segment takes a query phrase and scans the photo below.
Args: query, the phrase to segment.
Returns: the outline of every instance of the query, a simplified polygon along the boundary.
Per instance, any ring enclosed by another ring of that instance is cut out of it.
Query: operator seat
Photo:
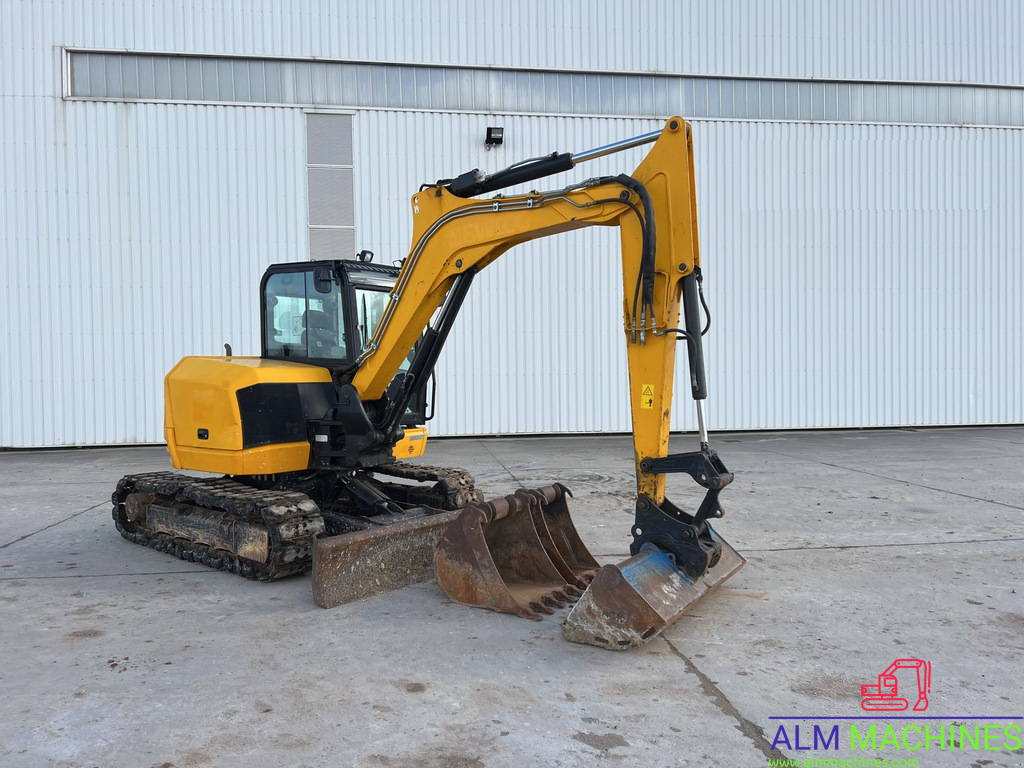
[[[325,312],[317,310],[305,310],[305,329],[302,335],[302,344],[308,349],[308,356],[313,358],[328,357],[334,357],[338,343],[337,333],[330,326],[330,320]]]

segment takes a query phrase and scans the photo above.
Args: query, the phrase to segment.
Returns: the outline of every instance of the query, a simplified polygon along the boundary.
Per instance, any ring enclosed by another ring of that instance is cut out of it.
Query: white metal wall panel
[[[29,83],[33,94],[48,93],[58,74],[53,54],[55,46],[106,49],[296,57],[587,70],[672,72],[694,74],[961,82],[1018,85],[1024,80],[1024,6],[1014,0],[992,0],[981,4],[956,0],[904,3],[875,0],[848,2],[809,0],[701,0],[691,3],[663,0],[624,3],[605,0],[584,4],[526,0],[515,3],[482,3],[469,0],[385,0],[369,3],[316,0],[312,2],[171,0],[158,3],[126,3],[121,0],[66,0],[50,3],[17,0],[5,4],[5,22],[0,28],[2,48],[17,66],[0,74],[3,94],[18,93]]]
[[[708,349],[713,396],[709,412],[712,425],[734,429],[1019,422],[1024,416],[1024,392],[1019,385],[1024,366],[1024,327],[1018,298],[1024,290],[1022,203],[1024,188],[1019,169],[1024,158],[1024,131],[915,127],[708,122],[695,128],[703,251],[708,274],[706,290],[716,315]]]
[[[352,4],[177,0],[151,5],[107,1],[38,3],[6,3],[0,31],[0,215],[5,336],[0,343],[0,446],[21,446],[161,441],[162,376],[181,354],[216,354],[228,340],[238,353],[257,352],[256,284],[265,265],[305,255],[306,193],[303,114],[299,109],[62,101],[62,46],[97,49],[402,61],[468,65],[1005,84],[1024,83],[1023,5],[1005,0],[980,5],[946,0],[925,4],[782,2],[659,2],[573,6],[529,0],[514,6],[458,2]],[[696,123],[698,190],[708,294],[716,317],[709,340],[710,424],[717,428],[807,427],[1024,421],[1024,327],[1015,301],[1023,292],[1024,130],[825,123],[700,121]],[[612,231],[588,231],[521,247],[480,276],[441,364],[436,432],[446,434],[628,429],[616,242]],[[652,129],[652,121],[363,110],[355,115],[357,245],[397,258],[409,247],[408,195],[422,182],[478,165],[489,170],[556,149],[578,150]],[[483,153],[482,134],[487,124],[505,125],[506,146]],[[587,175],[622,169],[620,155],[579,169]],[[674,427],[693,427],[682,386]]]
[[[602,228],[569,233],[516,247],[477,277],[439,363],[437,415],[430,429],[436,434],[470,434],[611,431],[628,430],[629,418],[622,310],[621,266],[617,231]],[[423,184],[477,167],[494,172],[517,160],[558,151],[579,151],[658,128],[654,120],[547,118],[501,115],[484,116],[410,112],[358,112],[355,127],[357,194],[382,206],[359,206],[357,219],[358,247],[371,249],[384,261],[404,257],[410,248],[411,226],[410,196]],[[591,176],[631,170],[644,154],[640,149],[581,165],[575,172],[528,185],[547,189]],[[505,145],[488,153],[482,146],[486,125],[505,127]]]
[[[1022,131],[879,126],[699,122],[695,128],[700,215],[708,294],[716,318],[707,342],[712,390],[708,420],[717,429],[1007,422],[1023,420],[1024,332],[1015,298],[1024,294],[1022,223]],[[256,283],[266,263],[302,257],[305,216],[302,114],[295,110],[69,103],[60,118],[46,100],[35,109],[4,112],[5,174],[20,183],[4,187],[6,327],[0,370],[0,445],[56,445],[160,440],[161,376],[182,354],[217,354],[226,340],[240,353],[256,353]],[[440,365],[437,434],[462,434],[629,429],[615,233],[603,230],[574,233],[520,247],[480,275]],[[374,249],[382,261],[404,256],[410,242],[409,195],[422,183],[475,166],[494,171],[512,160],[562,149],[576,151],[653,129],[652,121],[457,115],[410,112],[360,112],[355,119],[358,247]],[[577,169],[589,175],[630,168],[641,149]],[[504,125],[507,145],[490,153],[481,150],[487,124]],[[681,386],[674,428],[692,428],[692,415]],[[30,151],[40,137],[56,154]]]
[[[1024,295],[1024,270],[1016,257],[1024,244],[1020,215],[1024,186],[1017,171],[1024,153],[1024,131],[707,121],[694,124],[703,259],[714,322],[706,343],[711,383],[709,422],[719,429],[832,427],[1012,422],[1024,419],[1024,394],[1015,384],[1024,369],[1024,330],[1015,296]],[[621,280],[613,232],[568,234],[516,249],[479,276],[439,367],[438,417],[432,429],[441,434],[628,430],[629,422],[621,314]],[[476,167],[495,171],[509,160],[560,150],[574,151],[650,130],[657,124],[648,121],[441,115],[407,112],[362,112],[356,121],[357,187],[374,200],[402,200],[381,210],[361,209],[360,244],[390,258],[409,249],[408,195],[422,182]],[[486,123],[505,126],[506,147],[466,157],[465,147],[479,146]],[[643,150],[602,159],[603,167],[576,169],[587,175],[630,169]],[[678,386],[673,429],[693,429],[694,421],[685,386]],[[413,135],[432,152],[406,159],[401,150]],[[378,151],[367,135],[396,150]]]
[[[5,145],[1,170],[5,180],[0,223],[4,231],[5,333],[0,353],[0,446],[33,446],[162,441],[162,377],[184,354],[218,354],[229,341],[237,354],[258,354],[258,281],[267,264],[305,255],[305,166],[302,160],[305,127],[299,110],[78,103],[33,98],[16,111],[0,110]]]

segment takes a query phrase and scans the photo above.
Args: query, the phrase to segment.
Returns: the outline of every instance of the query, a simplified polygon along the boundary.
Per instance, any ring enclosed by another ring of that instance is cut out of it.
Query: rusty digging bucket
[[[561,483],[535,490],[522,490],[498,500],[469,504],[455,519],[441,537],[434,554],[435,575],[443,591],[456,602],[537,620],[568,604],[575,603],[561,629],[567,640],[620,651],[645,644],[682,616],[705,595],[730,577],[746,563],[742,557],[712,530],[714,541],[722,546],[719,561],[699,579],[690,579],[676,569],[671,558],[653,546],[645,546],[637,555],[618,564],[600,567],[581,541],[569,514],[565,496],[572,495]]]
[[[560,483],[534,490],[520,490],[501,499],[468,504],[442,536],[434,552],[435,575],[443,591],[456,602],[537,620],[580,598],[600,566],[582,543],[569,514],[565,497],[572,494]]]

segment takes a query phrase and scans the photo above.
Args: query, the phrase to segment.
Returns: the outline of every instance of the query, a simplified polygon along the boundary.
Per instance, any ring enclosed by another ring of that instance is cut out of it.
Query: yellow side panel
[[[257,384],[270,383],[331,383],[329,370],[316,366],[250,357],[185,357],[165,377],[165,434],[173,467],[228,474],[265,474],[306,469],[309,462],[309,445],[306,441],[244,448],[242,427],[237,398],[237,391]]]
[[[405,434],[404,438],[394,445],[392,453],[395,459],[404,459],[422,456],[424,454],[427,440],[427,429],[422,427],[404,429]]]
[[[172,442],[173,431],[168,430],[168,445],[174,467],[222,474],[239,475],[261,475],[304,470],[308,467],[310,448],[308,442],[275,444],[237,451],[221,451],[178,446]]]

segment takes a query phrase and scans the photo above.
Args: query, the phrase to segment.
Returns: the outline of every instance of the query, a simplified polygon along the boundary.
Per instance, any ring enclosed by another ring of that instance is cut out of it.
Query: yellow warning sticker
[[[647,384],[642,385],[642,390],[640,400],[640,408],[645,409],[653,409],[654,405],[654,389],[653,385]]]

